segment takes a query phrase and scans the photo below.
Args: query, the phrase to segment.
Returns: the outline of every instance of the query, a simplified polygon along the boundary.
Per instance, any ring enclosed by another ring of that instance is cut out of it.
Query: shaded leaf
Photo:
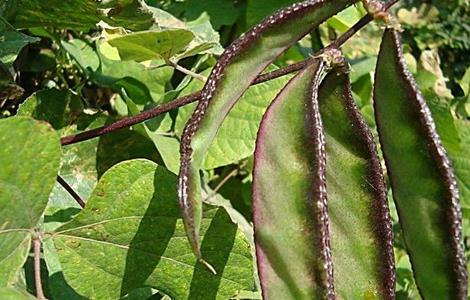
[[[409,254],[417,285],[423,297],[427,299],[465,298],[467,294],[467,281],[466,260],[464,254],[461,227],[461,216],[457,186],[450,162],[437,134],[431,113],[406,66],[403,56],[399,34],[392,29],[387,29],[384,34],[377,64],[374,92],[374,101],[377,125],[382,149],[391,183],[394,199],[397,209],[405,243]]]
[[[194,20],[200,17],[202,14],[207,13],[213,26],[217,31],[221,26],[226,25],[233,25],[236,21],[240,15],[241,7],[237,5],[231,0],[189,0],[184,3],[185,12],[184,13],[185,17],[190,20]]]
[[[28,97],[20,106],[17,115],[20,116],[29,116],[37,120],[42,120],[48,122],[55,130],[60,130],[70,125],[82,113],[83,105],[80,98],[68,91],[53,89],[46,90],[41,90]]]
[[[203,234],[202,251],[218,271],[218,275],[213,275],[197,262],[184,238],[184,228],[179,215],[174,188],[177,176],[147,160],[133,160],[116,165],[103,175],[86,207],[74,220],[58,229],[52,238],[67,282],[78,292],[88,298],[99,299],[116,299],[139,287],[152,286],[176,299],[228,299],[240,289],[250,289],[252,284],[252,274],[250,250],[242,235],[223,210],[210,209],[205,212],[203,220]]]
[[[39,39],[32,37],[26,35],[16,30],[7,22],[0,16],[0,42],[1,40],[0,49],[0,62],[4,64],[7,68],[12,66],[17,56],[22,48],[31,43],[38,41]]]

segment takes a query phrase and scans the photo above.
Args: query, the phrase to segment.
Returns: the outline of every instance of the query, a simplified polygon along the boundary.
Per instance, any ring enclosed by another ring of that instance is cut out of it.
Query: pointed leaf
[[[188,237],[196,256],[200,258],[198,233],[201,213],[201,196],[199,174],[199,169],[204,160],[207,151],[218,130],[227,114],[237,101],[248,88],[253,80],[278,56],[298,40],[307,34],[323,21],[346,7],[354,1],[347,0],[327,1],[306,0],[292,5],[268,17],[261,23],[254,27],[239,39],[230,45],[222,55],[213,70],[202,92],[202,97],[192,117],[188,122],[183,133],[181,141],[181,163],[178,192],[180,204],[184,218]]]
[[[319,115],[317,99],[321,75],[323,68],[323,62],[315,61],[291,80],[275,99],[263,117],[258,134],[255,155],[253,177],[253,215],[257,260],[264,299],[318,299],[334,295],[331,258],[328,237],[328,217],[326,208],[324,139],[321,121]]]
[[[222,209],[210,209],[205,212],[202,223],[203,232],[202,251],[211,261],[219,274],[214,275],[206,270],[195,258],[185,238],[183,225],[179,212],[175,194],[176,176],[153,162],[145,160],[131,160],[115,165],[103,175],[84,209],[70,222],[57,229],[53,235],[53,239],[63,272],[68,284],[80,294],[91,299],[117,299],[140,287],[151,286],[176,299],[228,299],[239,290],[250,289],[253,284],[250,249],[242,234]]]
[[[51,191],[54,185],[59,168],[61,150],[58,135],[47,123],[39,122],[29,118],[19,117],[14,117],[0,120],[0,170],[0,265],[8,264],[10,269],[0,269],[0,277],[2,282],[12,280],[11,269],[17,270],[23,265],[26,258],[24,254],[24,247],[29,248],[29,241],[32,228],[36,225],[44,211]],[[27,243],[26,247],[21,245]]]
[[[7,67],[11,67],[17,56],[22,48],[31,43],[38,41],[39,39],[32,37],[26,35],[16,30],[7,22],[0,16],[0,42],[1,40],[0,49],[0,62],[4,64]]]
[[[430,111],[404,61],[399,33],[391,29],[387,29],[384,34],[377,64],[374,92],[374,100],[376,119],[381,143],[391,183],[395,203],[397,208],[405,242],[410,258],[418,288],[425,299],[465,299],[467,295],[467,281],[466,260],[464,254],[461,227],[461,215],[457,185],[450,162],[438,136]]]
[[[110,39],[108,42],[111,46],[116,47],[122,60],[131,60],[139,62],[160,58],[169,59],[187,47],[194,37],[193,33],[191,31],[183,29],[168,29],[170,30],[154,31],[144,31],[132,33]]]
[[[352,97],[349,76],[345,74],[338,75],[334,71],[325,78],[320,88],[319,95],[320,112],[324,126],[326,141],[328,210],[330,223],[330,238],[335,278],[335,289],[338,297],[344,299],[394,299],[395,281],[392,226],[381,168],[375,144],[370,131],[359,113]]]

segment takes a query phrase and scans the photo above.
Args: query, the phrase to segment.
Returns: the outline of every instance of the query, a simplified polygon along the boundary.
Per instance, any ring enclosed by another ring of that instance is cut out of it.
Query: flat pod
[[[254,79],[278,56],[297,41],[311,31],[322,22],[355,2],[352,0],[309,0],[294,4],[273,14],[257,25],[227,48],[214,68],[202,92],[201,99],[183,132],[181,142],[181,163],[178,187],[178,195],[187,234],[193,250],[197,257],[201,258],[198,234],[202,208],[200,185],[199,169],[204,159],[205,155],[221,124],[233,106],[246,90]]]
[[[429,109],[404,61],[399,33],[392,29],[387,29],[384,34],[377,63],[374,96],[375,113],[380,140],[405,241],[419,291],[424,299],[467,299],[467,275],[461,229],[461,215],[458,191],[451,164],[436,132],[435,125]]]
[[[319,104],[326,140],[326,183],[328,195],[328,208],[330,239],[335,276],[334,280],[336,293],[340,299],[395,299],[395,275],[393,249],[393,234],[382,171],[375,144],[370,131],[359,113],[352,97],[349,74],[332,72],[325,77],[319,91]]]
[[[293,78],[279,94],[265,113],[259,129],[256,145],[253,176],[253,215],[257,260],[264,299],[334,299],[333,272],[328,235],[328,223],[325,175],[324,139],[317,101],[318,91],[324,63],[316,60]]]

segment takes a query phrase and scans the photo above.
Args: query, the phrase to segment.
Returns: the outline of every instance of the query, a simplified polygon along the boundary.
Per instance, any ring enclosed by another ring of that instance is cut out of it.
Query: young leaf
[[[371,133],[358,111],[353,99],[348,75],[333,72],[324,79],[319,92],[319,101],[320,111],[325,130],[327,167],[326,171],[330,238],[335,277],[335,290],[339,298],[348,299],[394,299],[395,292],[395,276],[393,250],[393,237],[392,226],[380,163]]]
[[[175,175],[150,161],[139,159],[116,164],[102,176],[86,206],[72,221],[57,229],[52,236],[55,247],[65,279],[76,292],[89,299],[117,299],[140,287],[148,286],[156,288],[174,299],[228,299],[239,290],[249,289],[253,286],[252,265],[249,246],[223,209],[209,209],[204,212],[202,223],[203,233],[201,252],[209,258],[218,272],[216,276],[207,271],[195,258],[187,242],[174,191],[177,179]]]
[[[0,264],[0,281],[7,284],[12,278],[11,269],[17,270],[23,265],[26,258],[23,248],[29,248],[29,242],[32,228],[36,225],[44,211],[51,191],[54,185],[59,168],[61,150],[58,135],[48,124],[23,117],[14,117],[0,120],[0,169]],[[2,267],[9,264],[9,268]]]
[[[327,1],[307,0],[290,6],[268,17],[261,23],[253,28],[227,48],[214,68],[202,92],[202,97],[192,117],[188,122],[183,133],[181,141],[181,164],[178,188],[179,200],[185,222],[188,238],[197,257],[201,258],[198,233],[200,224],[201,212],[201,196],[199,174],[199,169],[203,161],[208,148],[227,114],[251,83],[276,57],[326,19],[343,9],[354,1],[348,0]]]
[[[457,186],[449,159],[437,133],[430,111],[404,61],[399,33],[392,29],[387,29],[384,34],[377,64],[374,92],[374,101],[376,118],[379,135],[391,183],[394,198],[397,208],[405,242],[410,258],[418,288],[425,299],[465,299],[467,295],[467,281],[466,260],[464,255],[461,228],[461,214]]]
[[[321,299],[334,297],[332,260],[330,252],[326,195],[324,137],[318,106],[318,90],[324,62],[315,60],[291,80],[275,99],[263,117],[258,134],[255,155],[253,177],[253,216],[258,267],[264,299]]]

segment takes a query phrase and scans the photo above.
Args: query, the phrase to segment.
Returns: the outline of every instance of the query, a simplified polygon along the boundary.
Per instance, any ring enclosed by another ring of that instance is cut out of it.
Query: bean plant
[[[207,18],[185,23],[165,11],[139,1],[69,1],[49,10],[50,2],[19,0],[0,3],[0,21],[5,48],[0,43],[2,106],[22,97],[21,76],[47,62],[52,52],[61,67],[56,71],[44,69],[49,87],[31,95],[18,107],[12,107],[0,121],[0,299],[42,299],[277,299],[467,299],[468,276],[462,225],[462,207],[459,195],[468,182],[462,184],[460,169],[453,170],[455,150],[440,135],[443,121],[411,72],[402,44],[402,29],[397,18],[388,10],[398,1],[310,0],[296,2],[271,14],[223,49]],[[371,90],[373,113],[367,118],[359,107],[351,79],[354,70],[341,48],[372,20],[381,36]],[[281,57],[308,38],[314,40],[322,25],[355,6],[363,9],[364,15],[326,46],[310,49],[305,60],[275,66]],[[249,188],[247,208],[224,198],[220,190],[231,177],[244,175]],[[225,143],[237,146],[227,148],[220,136],[231,121],[231,130],[252,130],[254,134],[245,150],[236,138],[225,138]],[[54,46],[36,53],[36,58],[21,62],[22,48],[41,41],[50,40]],[[253,114],[240,108],[247,99],[260,107],[249,128],[241,124]],[[405,255],[413,275],[404,289],[399,256]],[[179,71],[182,79],[168,91],[174,71]],[[219,168],[242,160],[234,169]],[[99,103],[106,94],[112,95],[104,106]],[[194,65],[190,70],[182,65],[189,61]],[[394,248],[401,240],[404,252]],[[94,87],[99,93],[89,96]]]

